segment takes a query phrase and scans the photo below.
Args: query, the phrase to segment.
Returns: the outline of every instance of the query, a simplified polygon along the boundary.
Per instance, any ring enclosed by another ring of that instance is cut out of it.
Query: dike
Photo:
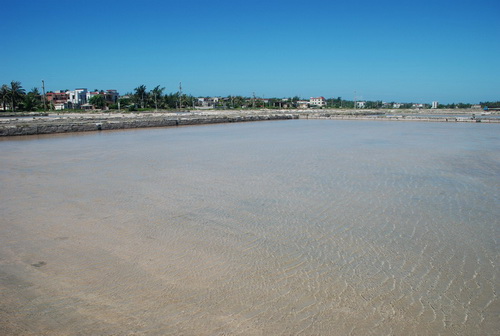
[[[255,114],[251,115],[221,116],[220,115],[200,116],[160,117],[156,116],[124,117],[86,117],[74,118],[70,117],[58,118],[9,119],[0,121],[0,136],[12,136],[35,135],[61,133],[98,131],[157,127],[173,127],[195,125],[216,124],[238,122],[248,122],[277,120],[298,119],[299,117],[293,114]]]

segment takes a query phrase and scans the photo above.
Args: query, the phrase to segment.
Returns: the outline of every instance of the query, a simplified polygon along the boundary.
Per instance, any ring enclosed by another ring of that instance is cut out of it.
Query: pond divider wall
[[[274,120],[307,119],[352,120],[403,121],[437,122],[500,123],[500,118],[494,117],[448,116],[421,116],[417,114],[409,115],[386,115],[379,113],[367,112],[354,114],[305,111],[300,111],[293,113],[255,113],[231,115],[218,114],[206,115],[150,115],[146,114],[138,115],[115,115],[111,114],[98,116],[94,115],[77,116],[49,117],[9,119],[0,120],[0,136],[34,135],[60,133],[98,131],[156,127],[169,127],[212,124]]]
[[[104,119],[105,118],[60,118],[52,119],[14,120],[0,123],[0,136],[32,135],[43,134],[97,131],[140,128],[159,127],[168,127],[211,124],[238,122],[244,122],[274,120],[298,119],[298,115],[286,114],[268,114],[264,115],[226,116],[205,116],[170,118],[168,117],[147,117],[133,118],[129,117]]]

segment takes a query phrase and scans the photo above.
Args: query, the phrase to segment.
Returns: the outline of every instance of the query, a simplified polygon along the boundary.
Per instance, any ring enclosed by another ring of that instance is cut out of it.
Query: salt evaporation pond
[[[114,335],[133,334],[156,335],[384,335],[491,335],[500,332],[498,281],[500,205],[500,125],[490,124],[308,120],[249,123],[0,139],[0,198],[0,333],[27,335]]]

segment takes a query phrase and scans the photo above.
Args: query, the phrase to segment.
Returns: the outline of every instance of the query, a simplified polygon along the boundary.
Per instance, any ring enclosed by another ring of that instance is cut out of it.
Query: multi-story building
[[[72,104],[69,101],[69,95],[67,91],[61,91],[57,90],[59,91],[49,92],[46,95],[46,97],[47,101],[53,106],[55,110],[61,110],[69,108],[72,108]]]
[[[108,103],[112,104],[116,104],[117,103],[119,98],[119,93],[116,91],[118,90],[106,90],[105,93],[105,101]]]
[[[87,89],[85,88],[79,88],[72,91],[66,91],[69,95],[69,101],[73,106],[73,108],[78,108],[87,103]]]
[[[311,97],[309,101],[309,104],[312,106],[322,107],[326,107],[326,100],[325,98],[321,96],[322,97]]]
[[[205,108],[205,109],[210,108],[214,108],[218,105],[220,97],[199,97],[198,100],[198,107]]]
[[[98,95],[101,93],[97,90],[93,91],[90,91],[86,92],[86,100],[87,102],[91,100],[90,99],[94,96]]]
[[[107,91],[100,90],[101,91],[97,90],[93,91],[90,91],[86,92],[86,99],[87,103],[89,102],[92,97],[98,95],[102,95],[104,98],[106,103],[109,104],[116,104],[118,101],[119,95],[117,91],[115,90],[105,90]]]
[[[432,104],[432,109],[437,109],[439,104],[438,101],[433,101]]]
[[[55,92],[50,92],[46,93],[46,97],[47,101],[54,103],[65,103],[68,101],[69,97],[68,93],[65,91],[53,91]]]
[[[85,88],[78,88],[80,89],[71,90],[48,92],[46,95],[47,101],[52,104],[55,110],[71,109],[75,108],[76,109],[82,108],[83,109],[92,109],[93,107],[88,104],[90,98],[96,95],[103,95],[105,99],[106,104],[115,104],[118,102],[119,96],[118,92],[115,90],[97,91],[89,91]]]

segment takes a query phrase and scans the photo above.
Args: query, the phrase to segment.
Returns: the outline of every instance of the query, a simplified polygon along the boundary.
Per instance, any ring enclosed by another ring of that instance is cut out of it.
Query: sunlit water
[[[41,335],[114,335],[133,334],[156,335],[479,335],[498,334],[500,329],[500,305],[498,300],[500,203],[500,125],[313,120],[283,121],[0,139],[0,334]]]

